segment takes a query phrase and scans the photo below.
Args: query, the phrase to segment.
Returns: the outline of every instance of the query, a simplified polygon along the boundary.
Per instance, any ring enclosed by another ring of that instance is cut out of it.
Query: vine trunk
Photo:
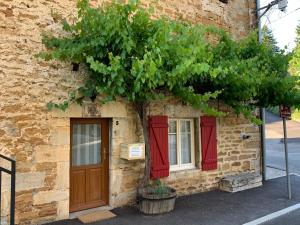
[[[148,103],[142,102],[144,103],[135,103],[135,108],[138,114],[140,122],[142,126],[143,131],[143,135],[145,144],[145,162],[144,175],[143,177],[140,181],[138,187],[138,192],[139,194],[148,183],[149,185],[150,177],[151,159],[150,150],[149,133],[148,122],[147,109]]]

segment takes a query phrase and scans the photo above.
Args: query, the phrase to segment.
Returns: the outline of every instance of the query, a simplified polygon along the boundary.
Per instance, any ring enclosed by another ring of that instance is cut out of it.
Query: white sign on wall
[[[129,146],[129,157],[132,158],[141,158],[143,153],[143,146],[140,144],[133,144]]]
[[[143,143],[135,143],[131,144],[121,144],[121,155],[120,153],[121,158],[129,160],[144,159],[145,157],[145,144]]]

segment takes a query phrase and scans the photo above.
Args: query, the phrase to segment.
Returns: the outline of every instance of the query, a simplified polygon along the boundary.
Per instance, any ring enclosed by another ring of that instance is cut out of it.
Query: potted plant
[[[165,213],[169,212],[173,210],[175,206],[176,194],[176,190],[163,184],[160,180],[155,180],[150,184],[144,187],[141,192],[139,198],[138,207],[139,209],[142,213],[152,215]]]

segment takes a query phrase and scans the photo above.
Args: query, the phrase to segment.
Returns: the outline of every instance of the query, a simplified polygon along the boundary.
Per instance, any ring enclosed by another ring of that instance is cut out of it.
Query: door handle
[[[106,158],[107,152],[105,147],[103,148],[103,152],[104,156],[103,159],[106,160]]]

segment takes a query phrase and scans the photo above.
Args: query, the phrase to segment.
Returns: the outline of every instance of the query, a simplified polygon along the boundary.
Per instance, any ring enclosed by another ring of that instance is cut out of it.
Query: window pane
[[[186,164],[191,163],[191,126],[191,122],[189,121],[181,121],[181,136],[180,134],[181,142],[181,162],[182,164]]]
[[[100,125],[98,124],[75,124],[73,125],[72,152],[72,164],[75,166],[99,164],[101,160],[100,161],[101,137],[101,132]]]
[[[176,121],[169,121],[169,133],[176,133],[177,131]]]
[[[184,133],[192,131],[190,129],[190,121],[181,121],[181,133]]]
[[[176,126],[176,121],[170,121],[169,124],[169,134],[168,139],[169,145],[169,157],[170,165],[177,165],[177,137],[176,130],[177,124]]]

